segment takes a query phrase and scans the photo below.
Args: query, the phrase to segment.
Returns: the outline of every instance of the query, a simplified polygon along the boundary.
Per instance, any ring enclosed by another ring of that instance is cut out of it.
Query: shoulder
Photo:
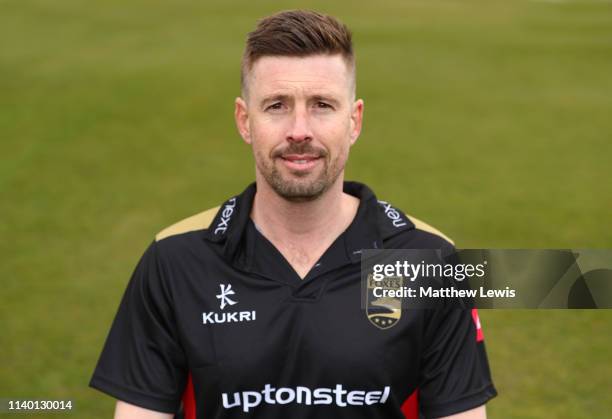
[[[198,213],[177,222],[163,229],[155,235],[155,241],[157,242],[170,237],[180,235],[185,233],[208,229],[220,208],[220,206],[218,206]]]
[[[434,227],[427,223],[409,214],[405,214],[408,219],[414,224],[416,233],[421,235],[424,237],[430,237],[434,240],[443,240],[450,244],[454,246],[454,241],[449,237]]]
[[[454,241],[448,236],[435,227],[420,219],[395,207],[386,201],[378,200],[378,223],[380,227],[386,248],[450,248],[454,247]]]

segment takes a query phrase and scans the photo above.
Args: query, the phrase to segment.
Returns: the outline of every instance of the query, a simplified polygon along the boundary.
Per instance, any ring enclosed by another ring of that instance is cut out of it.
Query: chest
[[[422,322],[418,312],[402,312],[393,327],[382,329],[373,323],[367,311],[361,307],[361,289],[359,269],[355,268],[316,278],[296,288],[279,281],[247,276],[236,272],[230,277],[220,271],[217,277],[226,280],[208,281],[201,291],[187,294],[178,313],[182,338],[190,366],[207,369],[213,387],[232,387],[240,383],[283,382],[296,384],[310,382],[317,384],[328,382],[332,384],[341,378],[343,383],[358,386],[373,380],[385,383],[405,378],[409,373],[416,377],[422,344]]]
[[[319,261],[324,254],[326,249],[332,244],[332,240],[326,241],[303,243],[276,243],[274,249],[278,251],[277,264],[284,263],[280,259],[281,255],[284,260],[297,274],[301,279],[305,278],[312,269],[315,264]],[[270,249],[271,253],[275,250]],[[264,244],[269,246],[267,243]]]

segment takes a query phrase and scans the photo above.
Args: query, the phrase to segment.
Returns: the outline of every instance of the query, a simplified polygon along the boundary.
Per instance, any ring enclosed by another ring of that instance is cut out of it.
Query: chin
[[[271,184],[272,187],[278,195],[291,202],[306,202],[313,201],[323,195],[325,191],[329,189],[330,184],[323,180],[308,180],[300,181],[274,179]]]

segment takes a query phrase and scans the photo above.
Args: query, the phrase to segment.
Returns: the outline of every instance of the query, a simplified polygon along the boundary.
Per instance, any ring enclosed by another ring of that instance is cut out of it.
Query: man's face
[[[317,55],[305,57],[262,57],[256,61],[247,77],[248,92],[245,98],[237,98],[235,115],[238,128],[243,138],[253,149],[258,179],[263,179],[279,195],[291,201],[306,201],[315,199],[322,194],[341,177],[348,157],[350,147],[360,134],[363,109],[362,100],[354,101],[353,74],[348,68],[342,56],[338,55]]]

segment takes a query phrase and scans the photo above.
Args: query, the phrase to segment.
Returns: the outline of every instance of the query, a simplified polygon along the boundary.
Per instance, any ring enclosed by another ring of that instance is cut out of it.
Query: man
[[[365,185],[343,181],[349,150],[361,132],[364,103],[355,99],[355,63],[349,30],[334,18],[313,12],[289,11],[266,17],[248,37],[242,65],[242,94],[235,102],[235,118],[239,133],[254,152],[256,182],[212,211],[206,211],[163,230],[145,253],[132,276],[90,385],[118,398],[115,418],[170,418],[181,408],[186,418],[386,418],[419,417],[485,418],[484,404],[495,395],[476,314],[463,310],[414,310],[401,316],[391,327],[372,323],[360,305],[360,253],[368,248],[439,248],[449,251],[453,246],[438,232],[377,199]]]

